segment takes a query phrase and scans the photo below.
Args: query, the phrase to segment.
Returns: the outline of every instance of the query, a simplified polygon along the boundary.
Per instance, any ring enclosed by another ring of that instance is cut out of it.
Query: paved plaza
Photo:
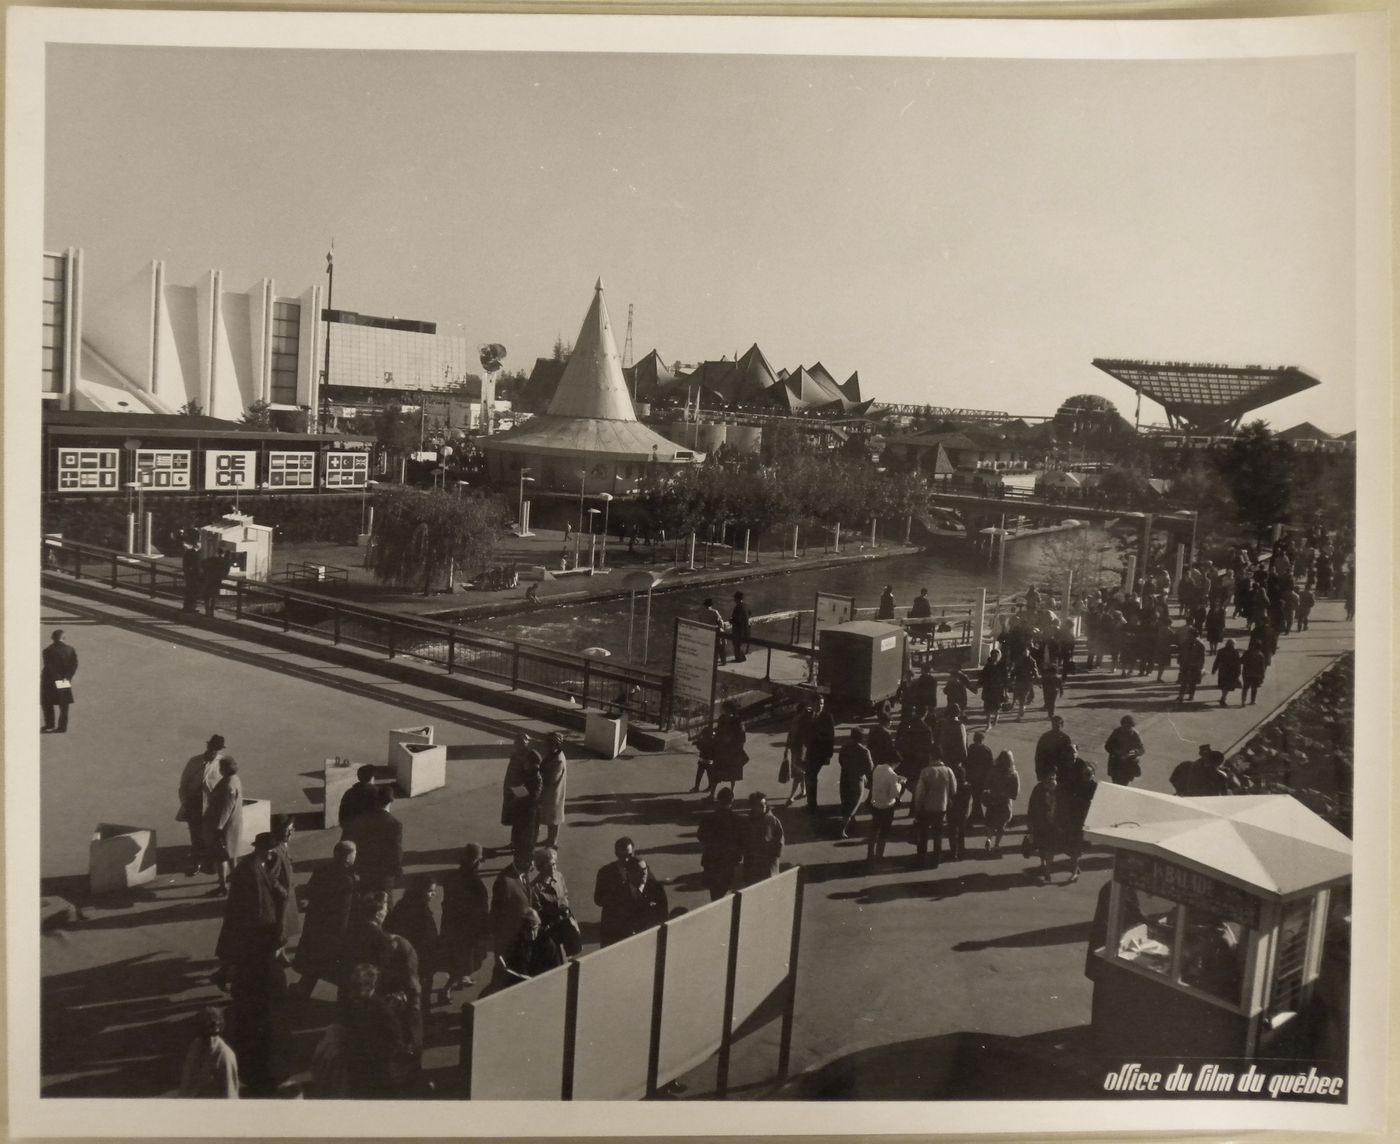
[[[444,871],[467,840],[500,847],[499,790],[511,730],[530,719],[250,641],[177,615],[160,617],[48,590],[40,613],[44,632],[61,625],[82,658],[71,730],[42,738],[41,864],[45,893],[77,904],[79,918],[42,938],[44,1092],[51,1095],[159,1095],[175,1088],[190,1013],[222,996],[210,980],[223,900],[207,896],[214,879],[183,875],[186,829],[174,820],[179,769],[213,731],[223,734],[240,765],[245,792],[301,819],[291,850],[299,883],[328,855],[339,831],[319,831],[319,768],[328,755],[383,764],[389,728],[432,722],[449,750],[447,789],[394,804],[404,826],[408,872]],[[835,841],[829,821],[813,822],[802,808],[779,809],[789,841],[783,861],[803,865],[807,881],[792,1066],[794,1073],[842,1077],[841,1064],[865,1059],[901,1062],[884,1080],[908,1098],[967,1095],[968,1076],[936,1067],[941,1052],[996,1044],[1013,1060],[1074,1038],[1089,1021],[1090,985],[1082,974],[1089,922],[1110,859],[1091,851],[1078,883],[1039,885],[1019,854],[1020,818],[1033,778],[1033,743],[1048,725],[1039,708],[1022,722],[1006,717],[987,743],[1014,751],[1023,782],[1016,825],[999,860],[982,851],[980,837],[965,861],[916,871],[901,814],[886,862],[868,870],[863,839]],[[598,912],[591,899],[594,874],[622,833],[632,836],[677,906],[694,907],[709,899],[700,885],[695,825],[706,804],[690,791],[694,754],[628,752],[616,761],[588,758],[576,742],[570,750],[568,820],[561,836],[561,857],[586,942],[596,942]],[[1074,678],[1059,707],[1068,731],[1102,773],[1102,741],[1124,713],[1133,713],[1147,748],[1141,786],[1168,791],[1167,774],[1205,742],[1227,752],[1353,642],[1339,601],[1320,602],[1310,631],[1284,637],[1256,707],[1219,709],[1212,687],[1185,710],[1175,707],[1175,670],[1164,684],[1102,672]],[[160,876],[127,898],[90,899],[85,888],[89,836],[98,821],[145,825],[159,831]],[[427,1029],[426,1067],[440,1097],[458,1092],[458,1005],[475,995],[470,989],[434,1010]],[[771,1093],[779,1028],[771,1020],[743,1036],[731,1061],[731,1086],[739,1096]],[[750,764],[736,796],[760,789],[775,799],[783,727],[750,728]],[[294,1065],[304,1072],[317,1037],[333,1016],[333,993],[324,982],[295,1015]],[[712,1063],[687,1076],[683,1096],[705,1096],[714,1082]],[[894,1095],[853,1080],[846,1091],[787,1090],[786,1095]],[[836,803],[835,768],[822,772],[822,803]],[[505,859],[497,853],[484,864],[488,884]],[[1033,1095],[1014,1083],[1006,1095]]]

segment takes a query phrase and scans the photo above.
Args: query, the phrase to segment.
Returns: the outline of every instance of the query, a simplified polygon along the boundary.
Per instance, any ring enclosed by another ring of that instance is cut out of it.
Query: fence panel
[[[696,1067],[720,1048],[723,1026],[723,984],[725,980],[734,900],[727,898],[696,909],[667,924],[665,987],[660,1034],[658,1084],[665,1084]]]
[[[653,1008],[651,1002],[659,929],[651,929],[581,959],[573,1079],[574,1100],[635,1100],[646,1096]],[[683,987],[698,987],[694,980]]]
[[[470,1034],[463,1049],[471,1054],[466,1064],[471,1099],[524,1100],[560,1100],[564,1054],[568,967],[561,967],[470,1004]]]
[[[743,897],[734,1005],[733,1027],[737,1028],[781,985],[788,974],[799,870],[792,868],[776,876],[739,891]]]

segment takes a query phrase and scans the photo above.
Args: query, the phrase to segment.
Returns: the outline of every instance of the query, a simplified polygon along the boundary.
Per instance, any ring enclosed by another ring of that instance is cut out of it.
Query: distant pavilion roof
[[[624,377],[599,279],[589,310],[546,412],[513,429],[481,439],[480,446],[487,451],[542,454],[584,455],[597,460],[702,460],[704,455],[670,441],[638,422]]]
[[[1202,434],[1236,427],[1245,413],[1321,384],[1318,380],[1297,367],[1233,366],[1095,358],[1091,364],[1163,406],[1172,427]]]

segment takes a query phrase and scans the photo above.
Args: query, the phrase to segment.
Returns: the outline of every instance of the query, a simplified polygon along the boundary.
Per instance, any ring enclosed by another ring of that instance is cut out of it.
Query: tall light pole
[[[524,501],[524,483],[534,483],[534,478],[525,475],[531,471],[529,467],[520,468],[519,483],[518,514],[518,531],[521,536],[525,536]]]
[[[600,510],[592,507],[587,510],[588,516],[590,543],[590,574],[593,570],[595,565],[595,548],[596,542],[595,527],[598,514]]]
[[[607,565],[607,556],[608,524],[610,505],[613,495],[605,492],[599,495],[604,503],[603,535],[602,540],[600,562],[604,569]]]
[[[330,314],[333,308],[333,236],[326,258],[328,282],[326,305],[323,380],[325,392],[318,395],[317,412],[319,418],[320,409],[328,400],[328,391],[330,380],[331,348],[331,319]],[[318,423],[317,430],[322,427]]]
[[[581,537],[584,509],[584,501],[587,473],[587,469],[581,469],[577,472],[580,478],[579,509],[578,523],[575,535],[575,568],[579,562],[578,558],[581,546]]]

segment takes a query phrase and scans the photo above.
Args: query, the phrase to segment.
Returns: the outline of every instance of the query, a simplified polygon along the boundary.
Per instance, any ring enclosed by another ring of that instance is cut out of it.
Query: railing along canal
[[[670,677],[665,674],[519,640],[473,633],[449,624],[338,601],[310,592],[232,576],[224,578],[214,609],[236,619],[324,638],[330,642],[384,653],[388,659],[411,658],[442,667],[449,674],[460,672],[506,683],[513,689],[526,689],[573,700],[583,709],[602,707],[625,711],[635,720],[666,727],[670,716]],[[49,536],[43,540],[43,569],[157,598],[183,600],[185,579],[182,569],[165,564],[161,558],[130,554]]]

